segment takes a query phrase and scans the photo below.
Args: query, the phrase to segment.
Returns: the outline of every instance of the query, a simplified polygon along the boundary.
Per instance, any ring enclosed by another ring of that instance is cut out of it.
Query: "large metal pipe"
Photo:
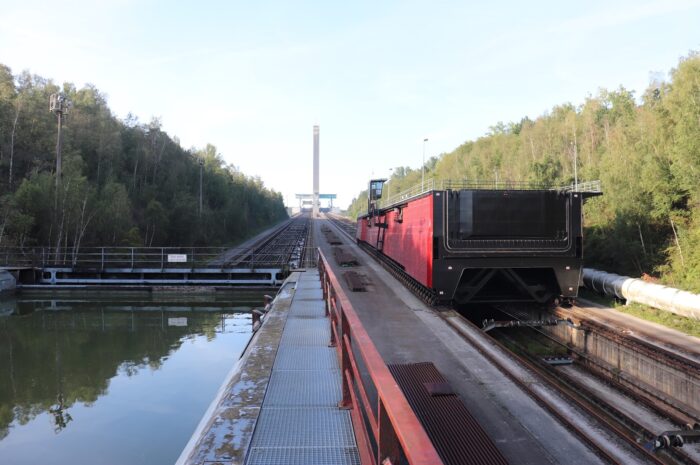
[[[586,287],[599,293],[633,302],[639,303],[687,317],[700,320],[700,295],[666,286],[647,282],[637,279],[588,268],[583,268],[583,282]]]

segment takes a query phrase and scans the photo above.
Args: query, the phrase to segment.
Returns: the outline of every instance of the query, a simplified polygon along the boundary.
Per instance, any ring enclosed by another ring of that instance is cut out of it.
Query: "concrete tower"
[[[319,189],[319,126],[315,125],[313,128],[313,217],[318,217],[319,215],[320,202],[319,195],[320,190]]]

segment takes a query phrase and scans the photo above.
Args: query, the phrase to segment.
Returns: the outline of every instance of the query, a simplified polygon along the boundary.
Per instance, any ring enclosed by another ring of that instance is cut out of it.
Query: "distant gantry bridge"
[[[296,216],[235,248],[217,247],[83,247],[79,249],[60,247],[0,248],[0,267],[13,273],[21,286],[65,285],[69,286],[96,285],[264,285],[275,286],[281,284],[291,270],[314,258],[306,244],[310,221],[308,216]]]

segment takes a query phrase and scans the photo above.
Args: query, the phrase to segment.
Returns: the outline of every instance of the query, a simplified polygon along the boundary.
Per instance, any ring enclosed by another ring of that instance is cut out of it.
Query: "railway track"
[[[609,428],[631,445],[639,452],[653,458],[655,463],[671,463],[694,464],[698,463],[697,457],[692,457],[680,449],[670,448],[663,449],[655,453],[650,453],[645,445],[652,443],[656,439],[658,432],[653,431],[638,421],[630,417],[606,398],[598,394],[578,380],[554,366],[547,363],[540,357],[532,353],[532,347],[526,347],[508,336],[505,331],[497,332],[494,337],[505,347],[508,345],[515,346],[519,363],[536,373],[541,378],[546,380],[549,384],[557,387],[558,392],[565,394],[566,398],[584,412]],[[653,405],[647,405],[648,410],[659,419],[677,420],[666,415],[664,410],[655,409]],[[567,346],[535,328],[520,328],[527,330],[535,331],[548,340],[557,344],[568,350]],[[627,393],[633,399],[638,400],[637,396]],[[531,336],[527,338],[531,342],[537,338]]]
[[[607,362],[600,360],[562,338],[561,333],[546,327],[542,329],[530,328],[539,335],[560,346],[575,356],[578,364],[582,364],[599,379],[632,397],[638,402],[659,415],[670,420],[676,425],[691,429],[700,423],[700,413],[691,406],[685,405],[671,397],[639,384],[637,379]],[[684,355],[661,344],[656,345],[648,340],[639,338],[633,333],[615,326],[609,326],[588,318],[574,306],[570,308],[554,308],[553,314],[563,320],[569,320],[571,326],[578,334],[592,334],[614,345],[617,351],[643,357],[658,365],[667,368],[667,375],[682,374],[685,382],[689,382],[697,387],[700,380],[700,363],[693,357]],[[512,311],[511,306],[501,305],[493,308],[510,320],[523,320],[523,313],[516,310]],[[594,347],[597,342],[590,342]]]
[[[524,367],[568,402],[619,441],[640,460],[646,463],[663,464],[675,463],[694,464],[699,462],[681,450],[673,448],[667,448],[654,451],[644,445],[656,437],[657,432],[651,431],[570,377],[554,371],[549,365],[526,353],[519,355],[512,352],[501,342],[483,335],[482,331],[461,315],[455,318],[453,309],[435,306],[435,295],[402,270],[399,265],[370,247],[362,247],[393,275],[421,299],[429,305],[469,343],[478,347],[485,342],[476,340],[475,334],[480,334],[505,352],[510,352],[520,366]],[[569,429],[574,432],[602,458],[611,463],[620,463],[619,456],[614,453],[609,445],[597,441],[575,421],[564,413],[554,401],[528,383],[514,375],[498,356],[493,356],[492,352],[481,350],[496,366]],[[349,239],[355,241],[354,228],[351,222],[328,214],[330,222]],[[680,428],[684,426],[688,416],[671,415],[663,409],[653,408],[654,412],[670,420]],[[632,392],[623,392],[637,401],[638,397]],[[473,331],[464,331],[464,325],[471,326]],[[645,405],[650,406],[647,398]]]
[[[314,228],[309,226],[307,230],[306,236],[302,248],[302,254],[300,260],[300,266],[304,268],[312,268],[317,266],[318,258],[318,254],[315,241]]]
[[[331,213],[327,213],[326,217],[330,220],[344,232],[350,239],[354,240],[355,237],[356,223],[352,223],[351,221],[346,218],[335,215]]]
[[[659,364],[668,367],[678,373],[683,373],[694,380],[700,380],[700,363],[691,356],[687,356],[675,350],[651,343],[647,340],[639,338],[632,334],[627,334],[597,321],[587,318],[583,311],[574,307],[567,309],[555,308],[555,314],[560,317],[572,319],[578,323],[581,330],[593,332],[619,345],[620,350],[632,351],[641,354]],[[700,423],[700,413],[680,404],[670,397],[661,395],[641,386],[632,379],[627,379],[624,374],[617,372],[612,368],[582,354],[580,356],[590,367],[594,371],[608,382],[615,385],[618,389],[635,395],[639,402],[651,409],[668,418],[678,425],[683,425],[691,428],[695,425]]]
[[[591,397],[587,398],[580,392],[558,379],[558,377],[528,358],[515,354],[501,342],[490,338],[485,343],[484,338],[476,335],[482,332],[477,326],[460,316],[448,317],[442,314],[443,319],[454,328],[463,339],[480,350],[490,361],[540,405],[556,418],[568,429],[573,432],[600,457],[610,463],[628,463],[615,452],[619,446],[592,436],[591,431],[602,430],[607,432],[609,437],[613,437],[626,447],[634,456],[638,463],[668,464],[677,463],[698,463],[681,452],[684,457],[677,457],[678,451],[674,451],[674,457],[669,457],[668,449],[661,453],[654,453],[643,446],[644,442],[614,421],[601,409],[597,409],[591,405]],[[557,399],[544,390],[538,388],[540,384],[550,388],[569,405],[592,422],[592,426],[581,421],[580,417],[572,417],[568,411],[562,409]],[[508,353],[508,357],[535,377],[539,382],[533,382],[512,372],[507,363],[498,355]],[[485,345],[493,344],[498,350],[488,350]]]
[[[269,266],[284,266],[299,267],[305,243],[310,227],[310,216],[297,216],[292,219],[270,234],[264,240],[245,251],[238,253],[234,256],[226,258],[226,266],[246,266],[251,268]]]

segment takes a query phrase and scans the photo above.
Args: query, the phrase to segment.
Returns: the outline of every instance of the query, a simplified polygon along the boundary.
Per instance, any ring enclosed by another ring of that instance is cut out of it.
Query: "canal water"
[[[28,295],[0,302],[0,464],[11,465],[50,463],[78,465],[171,464],[176,460],[225,377],[245,347],[251,336],[251,308],[262,305],[263,292],[242,294],[178,295],[123,294],[119,295],[92,294],[52,296]]]

